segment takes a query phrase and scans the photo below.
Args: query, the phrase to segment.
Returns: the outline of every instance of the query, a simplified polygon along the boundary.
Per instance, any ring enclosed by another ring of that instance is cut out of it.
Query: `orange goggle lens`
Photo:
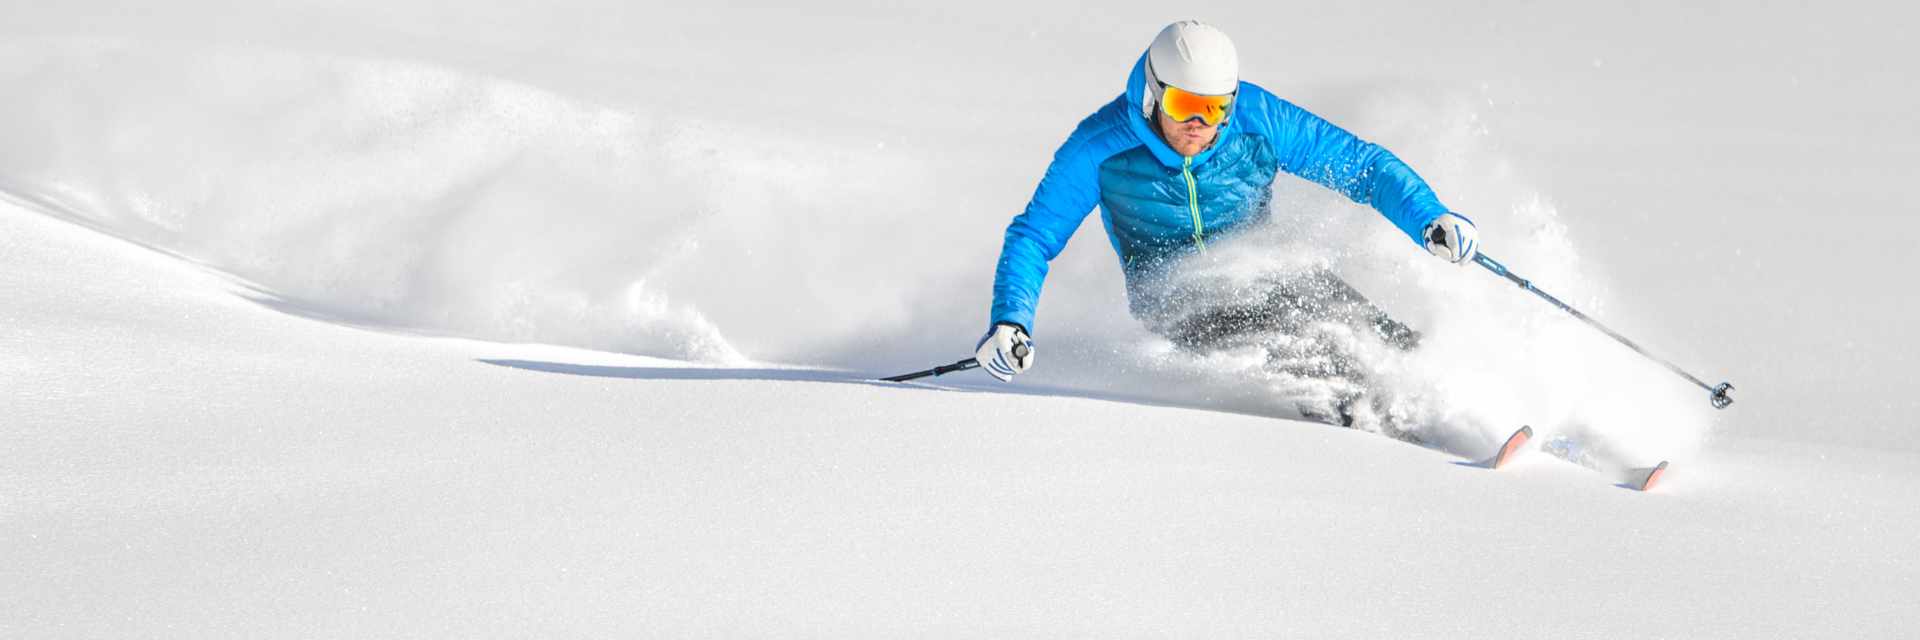
[[[1214,126],[1225,120],[1231,111],[1234,95],[1203,96],[1194,94],[1169,86],[1164,91],[1160,101],[1161,109],[1176,122],[1184,122],[1196,117],[1200,118],[1209,126]]]

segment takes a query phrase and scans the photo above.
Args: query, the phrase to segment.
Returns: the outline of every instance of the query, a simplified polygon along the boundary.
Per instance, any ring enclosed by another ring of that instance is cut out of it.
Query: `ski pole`
[[[913,380],[925,377],[937,376],[978,367],[979,363],[976,358],[969,358],[950,365],[946,365],[923,371],[885,378],[881,378],[883,381],[894,382],[900,382]]]
[[[1734,388],[1730,383],[1724,382],[1716,386],[1711,386],[1673,364],[1654,355],[1630,340],[1602,325],[1586,315],[1537,288],[1528,280],[1510,272],[1502,265],[1483,253],[1478,253],[1473,260],[1494,273],[1511,281],[1523,289],[1534,293],[1557,307],[1610,336],[1623,344],[1710,392],[1710,401],[1715,409],[1723,409],[1734,402],[1729,394]]]

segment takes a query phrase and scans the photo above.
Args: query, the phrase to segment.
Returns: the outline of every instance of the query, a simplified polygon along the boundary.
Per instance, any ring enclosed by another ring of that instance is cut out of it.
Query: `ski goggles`
[[[1208,96],[1195,94],[1170,86],[1165,86],[1159,101],[1161,110],[1176,122],[1185,122],[1194,118],[1199,118],[1208,126],[1216,126],[1228,118],[1232,110],[1235,94]]]

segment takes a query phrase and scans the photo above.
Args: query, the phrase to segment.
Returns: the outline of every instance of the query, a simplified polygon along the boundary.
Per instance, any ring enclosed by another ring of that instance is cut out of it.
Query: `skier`
[[[1418,344],[1418,333],[1389,318],[1346,283],[1323,269],[1226,283],[1192,277],[1194,260],[1215,243],[1269,219],[1273,180],[1280,170],[1316,182],[1373,208],[1434,255],[1463,266],[1475,256],[1478,235],[1471,221],[1446,210],[1423,180],[1395,156],[1240,78],[1236,49],[1225,34],[1209,24],[1185,20],[1165,27],[1134,66],[1124,93],[1081,122],[1056,153],[1027,208],[1008,225],[996,272],[990,328],[976,346],[976,360],[1002,382],[1034,365],[1032,330],[1037,301],[1048,265],[1096,204],[1126,279],[1130,312],[1150,330],[1184,348],[1198,352],[1256,344],[1269,349],[1269,369],[1281,375],[1338,382],[1326,394],[1294,400],[1303,417],[1351,426],[1370,389],[1368,373],[1355,354],[1364,341],[1406,350]]]

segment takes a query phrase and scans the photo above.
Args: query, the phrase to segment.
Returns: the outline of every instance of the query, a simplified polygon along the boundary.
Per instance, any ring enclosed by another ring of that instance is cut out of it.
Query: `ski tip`
[[[1533,432],[1530,426],[1523,426],[1520,430],[1516,431],[1502,446],[1493,458],[1483,464],[1488,467],[1497,469],[1513,459],[1533,437]]]
[[[1635,469],[1631,470],[1626,486],[1637,491],[1649,491],[1658,485],[1668,467],[1668,462],[1663,461],[1654,467]]]

